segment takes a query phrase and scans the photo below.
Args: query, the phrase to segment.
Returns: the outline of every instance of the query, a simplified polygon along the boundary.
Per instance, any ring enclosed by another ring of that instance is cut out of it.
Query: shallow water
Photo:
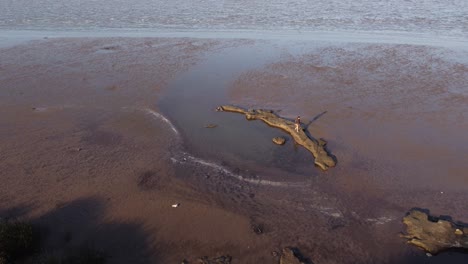
[[[468,36],[468,3],[464,0],[451,0],[447,1],[429,0],[422,1],[410,0],[374,0],[352,1],[330,0],[326,1],[288,0],[248,0],[234,1],[202,0],[188,1],[138,0],[129,2],[125,0],[86,0],[70,1],[48,0],[31,1],[21,0],[0,0],[1,11],[0,20],[0,29],[46,29],[137,28],[178,30],[182,29],[197,30],[273,30],[306,31],[360,30],[369,31],[401,31],[419,33],[434,33],[438,35],[459,36]]]
[[[266,177],[265,167],[272,167],[308,175],[315,174],[312,155],[301,147],[297,146],[289,135],[278,129],[269,127],[261,121],[254,121],[248,122],[243,115],[231,113],[215,112],[216,107],[229,102],[227,95],[227,89],[240,73],[260,67],[279,59],[282,55],[281,48],[270,42],[243,45],[223,50],[209,55],[200,63],[171,83],[166,95],[161,99],[158,105],[166,116],[172,121],[184,137],[184,145],[197,156],[216,161],[226,166],[247,172],[251,175],[259,173]],[[284,146],[278,146],[272,143],[272,137],[283,136],[288,139]],[[209,124],[217,124],[216,128],[205,128]],[[299,51],[290,46],[291,53]],[[264,169],[257,168],[260,164]],[[273,173],[270,169],[268,173]],[[285,177],[280,177],[285,181]]]

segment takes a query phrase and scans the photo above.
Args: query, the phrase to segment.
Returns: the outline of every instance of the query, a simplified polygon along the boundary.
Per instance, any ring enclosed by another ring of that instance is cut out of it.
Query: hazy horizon
[[[23,29],[46,30],[75,29],[114,29],[118,28],[133,29],[196,30],[281,30],[304,31],[394,31],[424,33],[448,36],[468,37],[468,3],[463,0],[440,1],[436,0],[417,1],[413,0],[395,0],[385,1],[381,0],[345,1],[338,0],[318,1],[296,0],[254,0],[226,1],[204,0],[186,1],[138,0],[130,2],[122,0],[82,0],[74,1],[40,0],[32,2],[23,0],[0,0],[2,11],[0,18],[0,29]]]

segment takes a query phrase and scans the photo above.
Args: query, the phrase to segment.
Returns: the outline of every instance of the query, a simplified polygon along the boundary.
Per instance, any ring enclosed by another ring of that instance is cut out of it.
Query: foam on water
[[[146,108],[142,110],[149,114],[155,117],[160,120],[161,120],[167,124],[168,124],[172,131],[177,135],[179,135],[179,133],[178,131],[172,123],[171,121],[166,118],[166,117],[159,113],[149,108]]]
[[[180,159],[173,157],[171,158],[172,162],[177,163],[189,162],[199,164],[210,168],[218,171],[228,176],[233,177],[241,181],[247,182],[253,184],[268,186],[281,187],[300,187],[305,185],[302,183],[295,183],[283,182],[273,181],[261,179],[254,179],[245,177],[239,174],[237,174],[222,166],[213,162],[208,161],[192,156],[187,153],[182,153],[184,158]]]

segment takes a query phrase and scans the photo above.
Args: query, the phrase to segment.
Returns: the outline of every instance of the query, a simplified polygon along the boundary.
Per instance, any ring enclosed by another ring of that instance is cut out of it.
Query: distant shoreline
[[[157,29],[122,28],[118,29],[114,28],[99,28],[95,29],[62,29],[58,30],[54,29],[46,29],[42,30],[30,29],[25,30],[19,29],[12,30],[4,29],[0,29],[0,49],[18,44],[22,42],[46,38],[97,38],[106,37],[155,38],[188,38],[211,39],[244,39],[298,41],[312,41],[342,43],[363,43],[386,44],[399,44],[420,45],[461,49],[467,49],[468,45],[468,37],[458,36],[444,36],[437,34],[391,31],[316,31],[282,30],[275,31],[269,30],[195,30],[177,29],[173,30]]]

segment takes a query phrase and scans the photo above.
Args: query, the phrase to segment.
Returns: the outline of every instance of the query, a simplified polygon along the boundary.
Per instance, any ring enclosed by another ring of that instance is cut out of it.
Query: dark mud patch
[[[100,130],[96,130],[94,131],[93,131],[89,134],[83,137],[82,141],[88,144],[95,145],[103,146],[106,147],[118,145],[122,142],[122,136],[118,134],[112,132]]]
[[[159,188],[161,185],[161,178],[160,171],[149,170],[144,172],[143,172],[139,175],[137,184],[141,191],[142,190],[150,190]]]

